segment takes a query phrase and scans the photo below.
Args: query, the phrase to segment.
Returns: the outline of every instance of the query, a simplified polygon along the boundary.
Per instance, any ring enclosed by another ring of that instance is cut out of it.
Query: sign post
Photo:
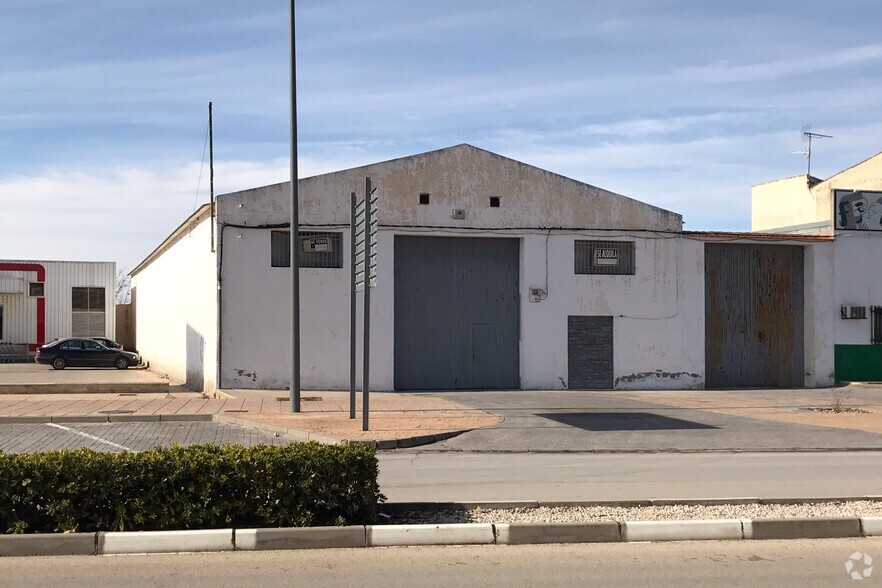
[[[370,358],[370,290],[377,285],[377,252],[378,224],[376,188],[371,186],[371,177],[365,177],[365,198],[357,203],[355,193],[351,193],[351,210],[352,270],[350,348],[350,418],[355,418],[355,363],[356,345],[355,324],[356,320],[355,293],[364,290],[363,303],[363,378],[362,427],[364,431],[369,430]]]

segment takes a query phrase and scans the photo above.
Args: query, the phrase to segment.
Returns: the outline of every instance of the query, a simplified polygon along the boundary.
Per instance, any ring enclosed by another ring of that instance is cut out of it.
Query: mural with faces
[[[882,192],[874,191],[846,190],[835,190],[834,195],[835,210],[834,215],[835,229],[882,231]]]

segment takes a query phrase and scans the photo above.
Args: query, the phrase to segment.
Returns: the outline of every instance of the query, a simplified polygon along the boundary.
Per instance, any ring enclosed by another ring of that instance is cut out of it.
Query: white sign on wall
[[[619,251],[615,248],[596,248],[594,251],[594,266],[618,266],[619,262]]]

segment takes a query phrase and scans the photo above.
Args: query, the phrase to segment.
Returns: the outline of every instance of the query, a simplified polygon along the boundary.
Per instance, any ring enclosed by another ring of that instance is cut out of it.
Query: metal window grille
[[[874,306],[870,308],[871,314],[872,336],[872,344],[882,344],[882,306]]]
[[[299,234],[300,247],[299,252],[299,262],[301,268],[342,268],[342,233],[336,232],[301,232]],[[290,267],[290,231],[271,231],[271,267]]]
[[[632,275],[635,273],[634,242],[628,241],[598,241],[576,240],[574,250],[574,270],[576,274]]]

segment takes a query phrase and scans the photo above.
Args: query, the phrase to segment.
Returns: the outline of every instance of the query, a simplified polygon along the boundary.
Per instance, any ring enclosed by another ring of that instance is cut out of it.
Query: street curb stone
[[[98,553],[103,555],[112,554],[159,553],[188,552],[205,552],[230,551],[234,549],[232,529],[214,529],[208,530],[160,531],[125,532],[106,532],[98,534]]]
[[[861,522],[862,534],[866,537],[882,537],[882,517],[862,517]]]
[[[745,538],[752,539],[792,539],[861,537],[861,519],[857,517],[832,517],[830,518],[794,518],[782,519],[762,518],[750,520],[749,531],[745,527]]]
[[[10,535],[0,536],[0,557],[33,556],[91,555],[97,554],[97,533],[66,533],[48,534]]]
[[[735,540],[743,539],[742,521],[737,519],[723,519],[719,520],[658,521],[633,521],[623,522],[623,538],[625,542],[648,541]]]
[[[240,550],[270,550],[295,549],[350,548],[363,547],[367,545],[365,526],[347,526],[340,527],[287,528],[273,529],[251,529],[235,530],[234,535],[235,549]]]
[[[613,521],[602,521],[604,522],[547,524],[541,523],[522,523],[500,524],[495,525],[497,544],[517,545],[531,544],[621,542],[623,538],[621,525]]]
[[[495,543],[495,535],[493,525],[488,523],[462,523],[464,524],[412,525],[394,525],[384,526],[370,525],[366,527],[368,547],[387,546],[450,545],[483,544],[487,545]]]

